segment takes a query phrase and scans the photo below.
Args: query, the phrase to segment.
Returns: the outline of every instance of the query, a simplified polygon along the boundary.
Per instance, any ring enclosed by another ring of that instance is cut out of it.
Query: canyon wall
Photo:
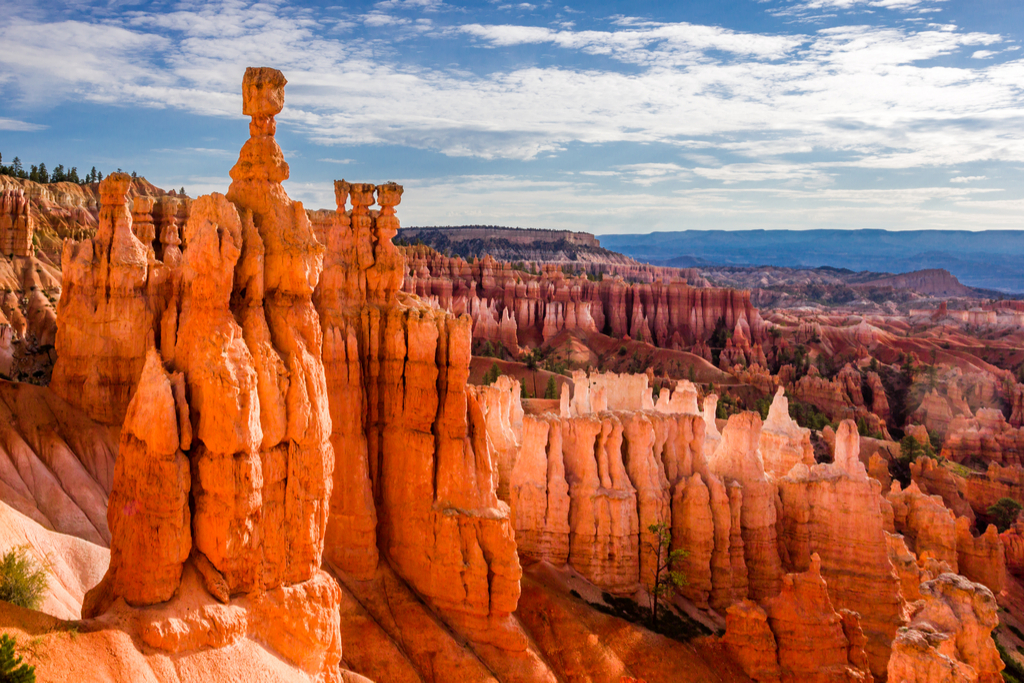
[[[405,248],[407,263],[404,290],[436,301],[441,308],[459,314],[468,313],[473,317],[474,338],[503,342],[513,354],[522,346],[537,346],[564,331],[598,332],[618,338],[630,337],[663,347],[687,350],[710,339],[720,319],[732,335],[738,354],[749,354],[751,342],[763,341],[765,326],[746,291],[689,286],[684,279],[633,284],[619,277],[594,281],[584,277],[567,276],[559,265],[543,265],[538,273],[530,273],[486,256],[471,263],[456,257],[446,257],[424,248]]]

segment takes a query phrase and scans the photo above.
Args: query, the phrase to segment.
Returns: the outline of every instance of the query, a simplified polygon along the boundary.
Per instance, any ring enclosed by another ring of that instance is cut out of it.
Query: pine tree
[[[12,163],[12,170],[17,177],[23,178],[25,177],[24,172],[20,158],[16,156]]]
[[[97,181],[97,170],[95,166],[93,166],[87,178],[87,182],[92,183]]]
[[[180,195],[184,195],[186,194],[185,190],[186,189],[182,186],[179,193]]]
[[[28,175],[28,179],[34,182],[40,182],[40,179],[38,167],[35,165],[31,165],[30,170]]]
[[[67,176],[67,181],[73,182],[80,185],[82,181],[79,176],[77,171],[77,167],[71,167],[71,169]]]
[[[38,171],[39,182],[46,185],[49,181],[49,175],[44,162],[39,164]]]
[[[0,681],[7,683],[36,683],[35,667],[23,664],[21,657],[15,654],[16,641],[4,633],[0,638]]]
[[[96,182],[99,182],[103,180],[103,174],[100,172],[98,172],[96,178]]]
[[[492,385],[502,373],[496,361],[484,375],[482,380],[484,385]]]
[[[550,376],[544,391],[544,399],[554,399],[559,398],[557,385],[554,375]]]

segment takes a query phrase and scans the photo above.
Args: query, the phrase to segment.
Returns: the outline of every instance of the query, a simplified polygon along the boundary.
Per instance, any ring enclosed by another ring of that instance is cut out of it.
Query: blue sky
[[[300,2],[0,2],[0,152],[8,163],[16,154],[26,163],[135,170],[163,188],[184,186],[190,195],[227,190],[229,170],[249,132],[240,110],[240,77],[249,64],[279,67],[289,80],[277,135],[291,165],[288,192],[311,208],[333,207],[332,180],[403,183],[407,189],[398,214],[404,225],[493,224],[622,233],[658,230],[782,228],[991,229],[1024,228],[1024,3],[1014,0],[748,0],[577,3],[402,0],[340,4]]]

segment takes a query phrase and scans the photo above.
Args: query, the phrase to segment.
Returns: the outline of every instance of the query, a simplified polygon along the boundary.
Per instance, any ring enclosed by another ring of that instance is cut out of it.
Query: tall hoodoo
[[[60,303],[60,320],[55,343],[58,355],[50,386],[58,395],[86,412],[92,419],[105,424],[121,424],[134,388],[141,376],[147,349],[156,343],[155,322],[161,315],[166,298],[168,273],[162,263],[149,264],[145,248],[132,232],[132,219],[127,196],[131,181],[130,175],[112,172],[99,186],[101,203],[98,228],[94,237],[80,242],[65,241],[61,262],[63,285]]]
[[[60,326],[62,355],[55,374],[55,388],[111,425],[126,415],[108,516],[111,533],[111,565],[104,580],[86,596],[83,614],[90,617],[117,607],[118,597],[136,608],[191,597],[196,574],[213,598],[247,608],[246,629],[320,680],[336,680],[340,652],[337,585],[320,571],[334,464],[320,321],[311,299],[323,266],[323,247],[316,241],[302,205],[289,199],[281,184],[289,172],[274,137],[274,116],[282,110],[285,80],[278,70],[249,68],[243,80],[243,112],[252,116],[251,137],[243,146],[228,195],[206,195],[194,201],[184,232],[186,249],[177,255],[176,219],[167,221],[162,252],[168,263],[155,260],[152,225],[141,225],[146,246],[133,233],[126,195],[130,178],[114,173],[101,183],[100,227],[94,240],[65,245],[66,301]],[[203,646],[210,637],[203,610],[172,627],[159,610],[141,612],[146,643],[166,650]],[[98,374],[80,362],[97,352],[112,372]],[[280,621],[298,608],[308,615],[300,630]]]
[[[497,497],[499,464],[486,437],[486,419],[478,390],[468,386],[472,325],[467,315],[458,319],[415,297],[400,291],[403,262],[391,241],[399,225],[394,209],[403,193],[399,185],[336,182],[337,210],[333,216],[317,216],[327,247],[324,275],[315,293],[325,341],[323,355],[334,427],[331,439],[338,454],[325,557],[338,568],[358,579],[373,578],[382,554],[400,576],[439,610],[447,621],[466,636],[518,652],[526,649],[526,640],[509,617],[518,603],[520,570],[508,505]],[[381,209],[370,209],[376,199]]]

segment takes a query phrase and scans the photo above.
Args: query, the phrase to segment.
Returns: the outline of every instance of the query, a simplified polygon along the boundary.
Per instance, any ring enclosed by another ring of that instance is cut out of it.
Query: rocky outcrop
[[[326,247],[325,270],[314,296],[324,338],[324,363],[333,428],[331,441],[337,454],[331,508],[324,554],[330,564],[356,581],[377,580],[385,562],[459,634],[520,664],[537,662],[517,622],[510,616],[517,605],[521,572],[508,500],[531,495],[528,483],[547,484],[531,469],[531,456],[521,454],[524,430],[518,383],[503,380],[493,387],[468,387],[472,324],[469,316],[454,317],[430,303],[400,291],[403,258],[391,241],[400,226],[394,211],[402,195],[401,186],[335,182],[337,210],[315,212],[315,227]],[[537,548],[557,541],[540,533]],[[484,657],[490,665],[502,667],[507,660]],[[549,526],[559,528],[554,513]]]
[[[964,517],[958,517],[955,523],[957,546],[958,567],[961,574],[972,581],[982,584],[994,593],[998,594],[1004,589],[1006,581],[1006,561],[1004,547],[995,525],[989,525],[984,533],[976,537],[972,534],[970,521]]]
[[[562,423],[556,416],[526,416],[523,420],[522,444],[515,466],[511,472],[510,493],[510,504],[513,517],[518,551],[521,556],[547,561],[556,566],[566,565],[569,557],[569,540],[571,528],[569,524],[570,498],[562,452]]]
[[[956,517],[966,517],[973,526],[976,516],[966,497],[967,482],[965,478],[954,472],[951,468],[943,466],[939,461],[928,457],[919,457],[916,461],[910,464],[911,478],[925,494],[940,496],[945,506],[951,510]]]
[[[947,573],[921,584],[920,590],[923,600],[913,605],[909,628],[901,629],[894,642],[893,655],[888,666],[889,681],[931,682],[936,681],[976,681],[994,683],[1003,679],[999,673],[1004,667],[991,636],[992,631],[998,623],[996,600],[988,589],[955,574]]]
[[[765,475],[764,468],[758,449],[762,421],[757,414],[748,412],[733,415],[723,431],[720,444],[708,460],[708,470],[728,483],[737,482],[742,488],[742,500],[740,525],[751,599],[759,601],[779,593],[782,569],[776,525],[779,510],[776,505],[778,494],[775,484]]]
[[[1018,466],[1010,466],[1004,467],[992,462],[985,473],[973,473],[967,478],[965,496],[972,509],[979,519],[987,519],[987,509],[997,503],[1000,499],[1005,497],[1024,502],[1024,467]]]
[[[730,654],[741,666],[744,672],[754,681],[761,683],[776,683],[780,681],[782,673],[779,663],[777,642],[768,622],[767,613],[756,603],[750,600],[743,600],[727,608],[726,631],[722,640]]]
[[[814,465],[811,469],[800,464],[778,482],[782,513],[779,527],[783,545],[787,551],[789,567],[796,571],[806,571],[810,566],[812,554],[819,554],[821,562],[821,573],[828,585],[829,596],[837,608],[851,610],[860,614],[860,624],[867,639],[866,650],[872,673],[877,676],[884,674],[889,655],[890,642],[902,621],[902,599],[899,582],[889,558],[889,547],[884,530],[883,501],[879,483],[868,476],[858,456],[856,427],[849,420],[840,424],[835,463]]]
[[[759,682],[778,681],[789,683],[808,681],[828,682],[873,680],[868,668],[864,649],[865,640],[860,628],[858,615],[849,611],[835,612],[820,570],[820,559],[813,554],[807,572],[786,574],[783,578],[780,593],[765,602],[763,610],[748,601],[729,608],[724,642],[752,679]]]
[[[178,589],[184,565],[192,547],[189,495],[191,485],[189,461],[185,454],[191,447],[191,427],[181,374],[169,377],[156,350],[151,349],[121,432],[121,440],[114,478],[115,485],[108,506],[111,536],[111,555],[108,573],[111,591],[131,605],[144,606],[169,600]]]
[[[906,490],[901,490],[898,482],[894,482],[886,498],[893,507],[895,530],[908,538],[908,545],[918,555],[927,552],[939,561],[946,562],[955,573],[957,569],[957,537],[955,529],[955,518],[952,512],[946,508],[939,496],[929,496],[923,493],[913,481]]]
[[[784,476],[794,465],[801,463],[809,467],[815,463],[813,450],[810,439],[810,430],[800,427],[790,416],[784,389],[780,387],[777,391],[770,407],[769,412],[760,432],[759,447],[766,471],[776,476]]]
[[[570,564],[594,583],[616,593],[631,593],[636,590],[639,577],[639,536],[640,530],[636,489],[626,473],[622,457],[622,423],[615,417],[580,416],[564,420],[562,435],[566,477],[570,499],[569,525],[572,530],[570,537]]]
[[[1011,426],[1006,420],[1001,411],[992,409],[979,409],[975,418],[958,418],[950,421],[942,449],[942,456],[954,462],[961,463],[983,464],[994,463],[1004,466],[1021,466],[1024,462],[1024,428]]]

